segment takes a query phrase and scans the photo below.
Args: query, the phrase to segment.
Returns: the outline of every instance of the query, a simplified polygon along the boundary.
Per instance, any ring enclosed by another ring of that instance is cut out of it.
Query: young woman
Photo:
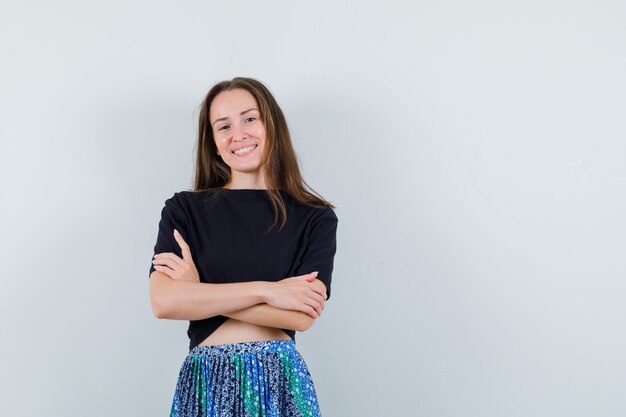
[[[306,182],[302,179],[284,115],[269,90],[256,79],[238,77],[215,84],[201,104],[194,189],[176,193],[166,201],[162,211],[150,274],[150,299],[153,312],[157,318],[188,320],[189,353],[181,366],[170,413],[170,417],[207,416],[321,416],[317,395],[308,367],[295,345],[295,332],[309,329],[322,312],[329,297],[336,243],[337,218],[331,203],[305,189]]]

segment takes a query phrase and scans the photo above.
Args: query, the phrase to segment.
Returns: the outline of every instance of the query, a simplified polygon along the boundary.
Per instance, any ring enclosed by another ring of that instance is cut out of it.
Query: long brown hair
[[[280,107],[267,87],[256,79],[244,77],[236,77],[231,80],[220,81],[210,89],[200,106],[198,133],[196,148],[196,160],[195,179],[193,191],[201,191],[213,189],[217,192],[231,179],[231,169],[218,154],[209,117],[211,103],[219,93],[236,89],[244,89],[253,95],[259,107],[260,117],[266,129],[266,150],[262,158],[266,171],[266,186],[275,214],[275,219],[270,229],[278,223],[279,209],[283,218],[280,228],[284,226],[287,217],[286,208],[280,192],[283,191],[301,204],[319,208],[326,206],[337,208],[313,190],[302,178],[286,120]]]

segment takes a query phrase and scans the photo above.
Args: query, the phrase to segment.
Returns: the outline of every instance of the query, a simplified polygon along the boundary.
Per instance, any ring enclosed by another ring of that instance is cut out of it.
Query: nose
[[[236,141],[246,140],[247,136],[243,126],[237,126],[233,128],[233,139]]]

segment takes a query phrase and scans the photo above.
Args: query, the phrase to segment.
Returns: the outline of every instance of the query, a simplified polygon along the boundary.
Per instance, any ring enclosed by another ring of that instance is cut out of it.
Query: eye
[[[223,125],[217,130],[220,131],[218,130],[223,130],[223,128],[227,128],[229,126],[227,125]]]
[[[249,119],[256,120],[256,117],[252,116],[249,117],[245,120],[251,120]]]

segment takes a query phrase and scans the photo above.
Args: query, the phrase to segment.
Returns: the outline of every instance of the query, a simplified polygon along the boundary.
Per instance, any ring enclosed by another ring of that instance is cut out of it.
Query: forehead
[[[253,95],[246,90],[238,88],[228,91],[223,91],[214,98],[211,104],[209,115],[211,122],[215,121],[217,119],[227,117],[234,118],[240,116],[240,113],[251,108],[258,109],[258,105]]]

